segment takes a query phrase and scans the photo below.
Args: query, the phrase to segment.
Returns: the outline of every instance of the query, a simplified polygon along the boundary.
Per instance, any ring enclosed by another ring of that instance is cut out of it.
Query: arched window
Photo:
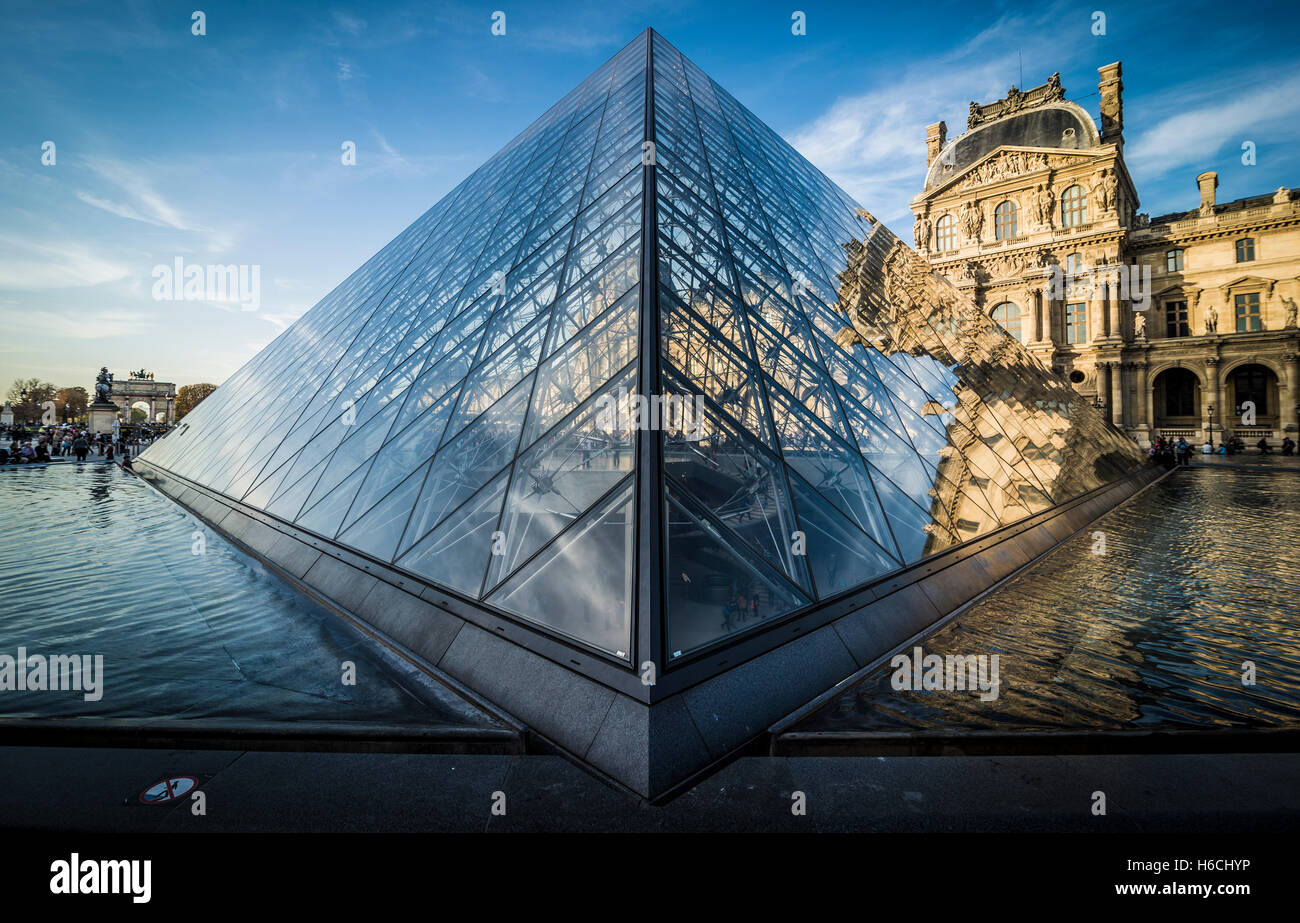
[[[951,215],[944,215],[938,219],[935,225],[935,248],[938,253],[952,250],[956,248],[955,222]]]
[[[1011,335],[1019,341],[1023,342],[1021,330],[1021,317],[1019,307],[1011,302],[1003,302],[994,306],[991,312],[992,318],[996,321]]]
[[[1231,377],[1235,402],[1235,412],[1239,417],[1243,412],[1242,405],[1247,401],[1253,402],[1256,415],[1262,416],[1269,413],[1269,398],[1270,385],[1275,376],[1266,367],[1256,364],[1242,366],[1233,371]]]
[[[1015,203],[1010,201],[1005,201],[995,207],[995,240],[1008,240],[1017,237],[1017,207]]]
[[[1061,197],[1062,227],[1077,227],[1086,224],[1088,220],[1086,195],[1082,187],[1074,184],[1063,192]]]
[[[1199,382],[1194,373],[1186,369],[1174,368],[1161,373],[1157,380],[1159,390],[1163,392],[1163,417],[1195,417],[1198,413]],[[1160,408],[1161,404],[1157,402],[1156,407]]]

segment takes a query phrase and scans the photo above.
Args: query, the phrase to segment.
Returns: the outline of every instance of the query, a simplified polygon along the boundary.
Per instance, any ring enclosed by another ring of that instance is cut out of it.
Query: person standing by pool
[[[89,444],[84,435],[80,435],[72,442],[72,447],[77,458],[78,462],[84,462],[87,457],[89,449]]]

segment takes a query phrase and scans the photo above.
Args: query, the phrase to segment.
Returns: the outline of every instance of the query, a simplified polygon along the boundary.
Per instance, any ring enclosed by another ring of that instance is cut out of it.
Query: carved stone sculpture
[[[108,371],[106,367],[102,367],[96,379],[96,384],[95,401],[98,403],[109,403],[112,392],[112,384],[113,376]]]

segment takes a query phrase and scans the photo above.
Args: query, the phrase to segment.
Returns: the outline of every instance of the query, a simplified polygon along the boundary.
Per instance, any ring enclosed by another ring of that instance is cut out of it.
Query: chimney
[[[1196,180],[1200,191],[1200,211],[1203,216],[1213,214],[1216,201],[1216,190],[1218,183],[1217,171],[1207,171],[1197,176]]]
[[[1122,94],[1123,86],[1121,78],[1122,72],[1122,63],[1117,61],[1099,68],[1099,82],[1100,108],[1102,124],[1101,139],[1103,143],[1114,143],[1122,148],[1123,115]]]
[[[927,126],[927,167],[932,164],[939,155],[946,142],[946,123],[942,121]]]

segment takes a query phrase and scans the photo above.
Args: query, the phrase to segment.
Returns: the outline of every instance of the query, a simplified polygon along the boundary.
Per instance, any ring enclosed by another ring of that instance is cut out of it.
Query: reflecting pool
[[[372,642],[276,577],[142,481],[107,463],[0,470],[0,654],[17,659],[20,646],[30,655],[103,655],[103,696],[92,702],[76,691],[0,690],[0,717],[30,717],[348,722],[453,727],[495,727],[493,720],[448,690],[411,680],[379,659]],[[344,661],[355,663],[356,685],[344,685]]]
[[[962,729],[1128,729],[1296,726],[1300,721],[1300,519],[1300,476],[1289,470],[1206,468],[1178,471],[1111,513],[922,642],[924,655],[999,655],[998,697],[984,702],[978,692],[894,690],[890,666],[875,671],[795,727],[793,731],[889,731]],[[1243,684],[1249,663],[1254,665],[1254,685]]]

